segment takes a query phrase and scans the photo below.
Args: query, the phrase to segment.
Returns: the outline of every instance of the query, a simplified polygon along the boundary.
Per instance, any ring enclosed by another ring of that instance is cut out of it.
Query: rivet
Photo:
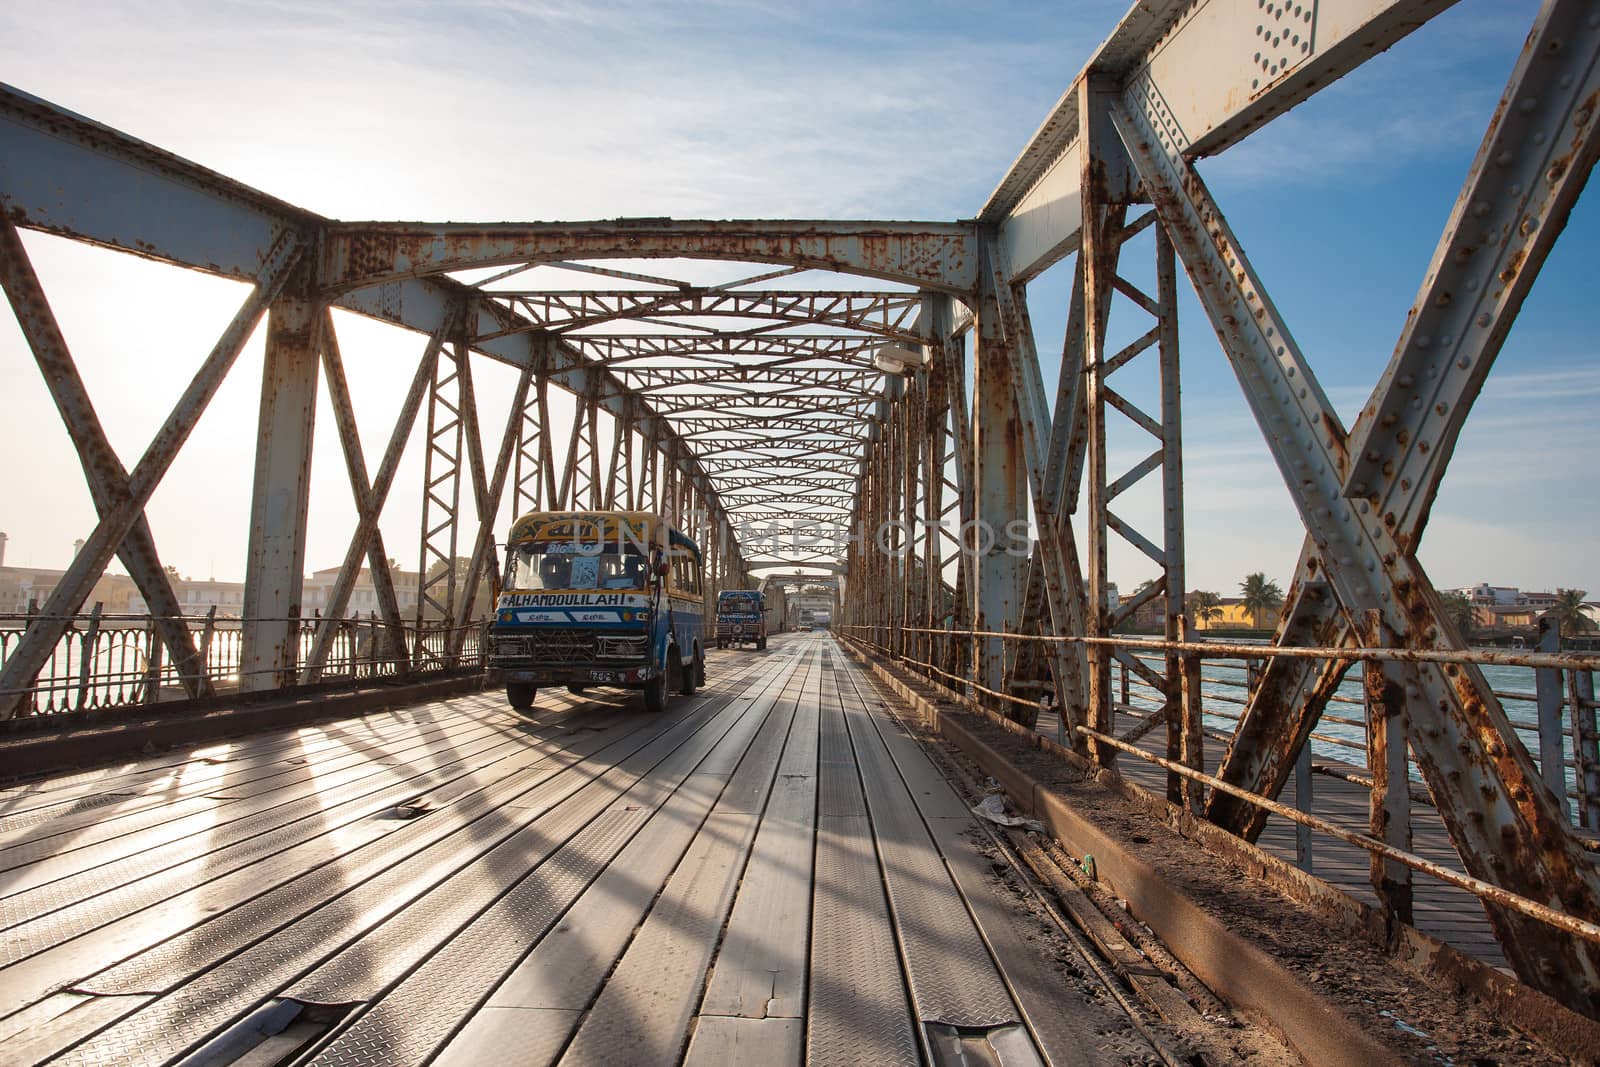
[[[1489,327],[1492,321],[1491,316],[1486,312],[1479,315],[1477,319],[1477,325],[1483,328]]]
[[[1490,214],[1491,208],[1486,204],[1480,202],[1475,205],[1473,209],[1473,214],[1478,217],[1484,217]]]
[[[1523,191],[1523,187],[1518,183],[1513,183],[1509,188],[1508,192],[1513,197],[1517,197],[1521,195]]]
[[[1457,361],[1457,367],[1462,370],[1466,370],[1470,368],[1471,363],[1470,359],[1466,357],[1463,357]]]
[[[1496,163],[1501,166],[1509,166],[1514,160],[1513,154],[1509,151],[1504,151],[1496,157]]]
[[[1538,107],[1538,99],[1535,97],[1527,97],[1518,104],[1519,110],[1525,114],[1532,113]]]
[[[1446,334],[1442,337],[1440,342],[1442,346],[1447,347],[1451,346],[1454,340],[1453,335]]]

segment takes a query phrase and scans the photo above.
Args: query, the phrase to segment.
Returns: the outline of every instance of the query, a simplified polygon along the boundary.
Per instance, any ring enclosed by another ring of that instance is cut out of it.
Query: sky
[[[539,220],[627,216],[954,219],[974,216],[1015,156],[1127,5],[1124,0],[989,4],[486,0],[476,3],[67,3],[0,6],[0,79],[313,211],[341,219]],[[1536,11],[1534,0],[1465,0],[1411,37],[1200,169],[1340,413],[1351,423],[1386,364],[1448,213]],[[1436,585],[1600,586],[1594,534],[1600,510],[1589,482],[1600,374],[1589,312],[1600,208],[1592,191],[1578,206],[1468,421],[1419,552]],[[244,295],[240,285],[30,233],[25,240],[114,446],[130,467]],[[1180,279],[1189,586],[1233,594],[1245,573],[1259,570],[1287,585],[1303,530],[1192,290]],[[261,367],[259,335],[240,359],[147,511],[164,560],[192,577],[243,578]],[[95,517],[74,455],[13,320],[0,311],[0,381],[8,462],[0,466],[0,518],[10,564],[61,568]],[[337,320],[369,466],[374,468],[425,339],[343,314]],[[307,570],[338,566],[356,519],[325,393],[318,415]],[[415,567],[422,452],[419,433],[409,448],[382,525],[390,554]],[[1070,274],[1068,263],[1034,280],[1028,293],[1046,384],[1055,384]],[[486,436],[498,436],[514,378],[505,367],[477,364]],[[1154,572],[1134,551],[1113,549],[1111,575],[1127,590]],[[1124,425],[1108,441],[1113,467],[1130,467],[1150,446]],[[1159,530],[1153,495],[1132,493],[1124,506],[1136,525]],[[1150,282],[1149,249],[1140,244],[1123,267],[1132,281]],[[1143,332],[1137,313],[1117,312],[1111,340]],[[1153,381],[1130,366],[1126,391],[1153,399]]]

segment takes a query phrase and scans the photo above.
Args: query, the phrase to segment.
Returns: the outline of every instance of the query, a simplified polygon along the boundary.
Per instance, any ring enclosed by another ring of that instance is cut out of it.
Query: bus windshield
[[[725,614],[739,614],[756,613],[758,609],[756,598],[753,594],[724,594],[719,601],[718,611]]]
[[[527,543],[512,546],[505,589],[519,591],[569,590],[646,590],[648,577],[648,564],[645,556],[633,551],[596,552],[595,546],[554,543]]]

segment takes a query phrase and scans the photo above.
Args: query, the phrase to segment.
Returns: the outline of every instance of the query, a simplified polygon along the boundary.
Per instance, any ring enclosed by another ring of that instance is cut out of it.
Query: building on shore
[[[0,562],[0,615],[23,615],[43,607],[66,572],[60,569],[7,566]],[[191,579],[168,573],[183,615],[198,618],[214,611],[217,616],[237,618],[243,614],[245,587],[244,582]],[[99,579],[79,611],[88,613],[97,603],[106,615],[148,615],[149,606],[132,578],[126,574],[106,574]],[[340,568],[317,570],[305,579],[302,592],[302,617],[325,612]],[[352,587],[343,615],[366,615],[379,610],[376,589],[369,569],[362,570]],[[407,619],[414,613],[418,599],[418,573],[397,568],[391,569],[399,611]],[[3,559],[3,540],[0,540],[0,559]]]

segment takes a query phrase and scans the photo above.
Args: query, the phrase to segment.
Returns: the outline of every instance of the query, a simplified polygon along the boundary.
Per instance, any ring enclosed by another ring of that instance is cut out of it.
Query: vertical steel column
[[[944,491],[946,482],[947,451],[946,444],[950,421],[949,363],[950,297],[923,293],[921,319],[929,367],[923,389],[925,406],[922,434],[921,478],[923,483],[923,548],[924,570],[923,610],[917,624],[929,630],[942,626],[945,613]],[[917,659],[942,665],[940,643],[930,634],[923,634]]]
[[[546,400],[548,356],[548,334],[536,335],[533,348],[531,391],[523,405],[517,428],[517,443],[513,471],[513,511],[517,515],[540,509],[545,496],[543,488],[546,470],[545,459],[547,452],[547,404]]]
[[[457,552],[462,436],[460,364],[467,356],[465,343],[460,340],[438,354],[431,377],[425,456],[414,661],[420,664],[430,659],[443,666],[443,644],[427,640],[429,621],[436,620],[441,628],[454,618],[457,583],[455,560]]]
[[[1082,230],[1080,248],[1084,294],[1084,355],[1086,395],[1088,496],[1086,636],[1103,638],[1111,634],[1109,596],[1107,504],[1109,476],[1106,451],[1106,325],[1114,288],[1120,244],[1116,236],[1121,220],[1110,201],[1107,177],[1107,157],[1114,145],[1105,130],[1106,92],[1091,80],[1086,78],[1079,91]],[[1092,645],[1087,648],[1088,670],[1085,717],[1089,728],[1107,734],[1116,732],[1110,674],[1111,652],[1103,646]],[[1100,763],[1113,764],[1117,750],[1090,742],[1090,752]]]
[[[1186,602],[1180,371],[1175,250],[1165,229],[1158,221],[1154,225],[1159,337],[1157,343],[1160,368],[1163,525],[1164,630],[1168,640],[1184,640],[1191,629]],[[1183,675],[1187,662],[1170,653],[1166,658],[1166,699],[1168,703],[1168,757],[1196,770],[1204,771],[1204,736],[1198,713],[1186,698],[1188,687]],[[1168,793],[1197,814],[1202,810],[1202,788],[1199,782],[1169,774]]]
[[[246,577],[242,610],[241,687],[248,692],[294,685],[299,654],[301,605],[314,427],[320,358],[319,339],[323,310],[311,291],[309,277],[303,277],[292,289],[277,297],[269,310],[259,418]]]
[[[972,430],[976,521],[970,524],[975,558],[975,631],[999,632],[1017,623],[1023,603],[1029,547],[1025,537],[1019,545],[1011,543],[1019,529],[1026,530],[1028,485],[1022,430],[1015,417],[1016,367],[1015,339],[1008,339],[992,270],[985,271],[977,309],[977,345]],[[1005,641],[999,637],[974,638],[972,679],[987,688],[1000,691],[1005,681]],[[1010,705],[994,709],[1010,714]]]

